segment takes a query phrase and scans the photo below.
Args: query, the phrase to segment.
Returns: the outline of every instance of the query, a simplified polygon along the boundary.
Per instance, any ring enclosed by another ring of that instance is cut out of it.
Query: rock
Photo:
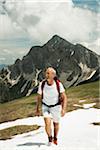
[[[35,46],[30,49],[26,56],[24,56],[22,60],[18,59],[16,60],[14,64],[9,66],[6,68],[1,70],[0,73],[0,102],[3,102],[24,96],[28,96],[32,93],[37,91],[38,84],[44,77],[44,72],[46,68],[51,66],[55,68],[57,70],[57,74],[58,78],[62,81],[65,87],[67,88],[71,86],[75,86],[79,84],[90,82],[97,80],[100,78],[99,68],[100,56],[98,55],[94,52],[79,44],[74,45],[62,38],[57,35],[54,35],[48,42],[42,46]],[[5,92],[6,90],[6,92],[8,96],[6,96]],[[2,90],[5,89],[4,91]]]

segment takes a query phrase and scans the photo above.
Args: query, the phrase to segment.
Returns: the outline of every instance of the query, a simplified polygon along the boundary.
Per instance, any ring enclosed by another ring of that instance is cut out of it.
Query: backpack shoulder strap
[[[58,104],[62,104],[63,100],[61,96],[60,89],[60,80],[58,79],[56,80],[55,80],[57,88],[59,94],[58,99]]]
[[[60,80],[56,79],[55,82],[56,82],[57,90],[59,94],[60,97]]]
[[[61,104],[62,100],[60,92],[60,80],[58,78],[56,81],[55,79],[57,90],[59,95],[58,96],[58,104]]]
[[[41,85],[42,95],[42,100],[43,98],[43,92],[44,86],[46,82],[46,80],[43,80]]]

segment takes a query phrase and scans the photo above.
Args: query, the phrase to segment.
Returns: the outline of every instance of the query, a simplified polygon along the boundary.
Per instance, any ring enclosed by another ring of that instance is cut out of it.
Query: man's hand
[[[37,99],[37,104],[36,109],[35,116],[41,116],[41,112],[39,107],[42,99],[42,95],[38,94]]]
[[[63,110],[62,108],[61,113],[62,118],[65,114],[66,113],[64,109]]]
[[[35,116],[41,116],[41,113],[38,109],[35,113]]]

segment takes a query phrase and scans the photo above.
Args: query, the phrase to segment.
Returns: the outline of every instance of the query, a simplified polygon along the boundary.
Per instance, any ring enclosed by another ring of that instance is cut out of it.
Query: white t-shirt
[[[58,102],[58,98],[59,94],[57,88],[56,82],[54,81],[53,85],[48,85],[47,82],[45,84],[43,90],[43,102],[48,105],[53,105],[57,103]],[[60,93],[66,92],[65,91],[65,90],[61,82],[59,82],[60,89]],[[42,95],[42,91],[41,87],[42,83],[41,81],[39,85],[38,92],[37,93],[41,95]]]

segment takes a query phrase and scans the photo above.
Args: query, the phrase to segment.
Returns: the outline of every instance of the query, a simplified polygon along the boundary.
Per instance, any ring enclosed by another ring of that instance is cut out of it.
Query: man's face
[[[45,75],[47,80],[48,79],[54,79],[55,75],[53,71],[48,69],[47,68]]]

